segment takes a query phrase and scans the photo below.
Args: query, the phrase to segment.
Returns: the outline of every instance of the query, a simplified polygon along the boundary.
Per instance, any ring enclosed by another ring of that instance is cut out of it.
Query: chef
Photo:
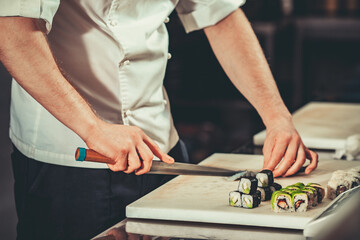
[[[187,33],[203,29],[219,62],[237,89],[246,97],[259,113],[267,129],[267,136],[264,146],[264,168],[274,170],[274,176],[288,176],[296,173],[308,158],[310,163],[306,170],[307,175],[317,167],[317,155],[305,147],[292,122],[291,116],[280,96],[274,80],[258,42],[245,15],[239,7],[244,4],[245,0],[108,0],[97,1],[77,0],[48,0],[38,1],[14,0],[10,1],[0,0],[0,59],[14,79],[12,85],[10,135],[14,148],[12,156],[15,185],[15,195],[18,218],[18,239],[88,239],[124,218],[125,206],[155,188],[162,180],[142,174],[149,172],[154,156],[167,163],[178,161],[189,162],[184,144],[180,141],[171,117],[168,98],[162,83],[168,58],[168,36],[165,25],[169,20],[168,16],[175,8]],[[74,161],[74,150],[79,146],[90,148],[114,160],[115,164],[81,163]]]

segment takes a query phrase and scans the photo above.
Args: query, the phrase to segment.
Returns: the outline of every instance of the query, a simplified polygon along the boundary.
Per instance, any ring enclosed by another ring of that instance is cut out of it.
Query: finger
[[[106,237],[107,235],[108,237],[109,235],[109,239],[115,240],[119,240],[126,239],[127,238],[127,234],[126,233],[123,229],[119,228],[114,228],[110,230],[106,233]],[[112,238],[110,238],[110,237],[114,237]]]
[[[162,151],[154,141],[149,137],[145,134],[144,133],[143,139],[146,144],[154,154],[156,156],[162,161],[168,163],[174,163],[174,159]]]
[[[135,172],[136,175],[140,175],[149,172],[150,169],[152,165],[153,157],[154,156],[150,149],[149,148],[145,143],[140,143],[137,147],[137,149],[138,153],[142,160],[141,165],[141,167],[137,170]]]
[[[268,169],[268,165],[270,161],[271,153],[275,144],[275,141],[270,141],[267,139],[265,139],[264,146],[263,145],[263,150],[264,160],[263,169]],[[271,144],[272,143],[274,144]]]
[[[124,171],[127,167],[127,161],[128,151],[126,149],[122,149],[117,157],[115,157],[115,163],[111,164],[107,164],[110,170],[117,172],[118,171]]]
[[[282,141],[278,141],[276,145],[274,145],[274,147],[271,153],[271,156],[268,164],[266,168],[272,170],[274,170],[277,165],[279,164],[283,157],[289,142],[282,140]]]
[[[306,148],[305,150],[306,156],[306,157],[310,159],[310,163],[306,169],[305,168],[305,173],[308,174],[310,173],[317,168],[318,162],[318,155],[317,153]]]
[[[306,161],[306,157],[305,152],[303,146],[300,146],[299,150],[298,148],[298,151],[295,163],[292,165],[284,175],[284,177],[286,177],[294,174],[298,172]]]
[[[140,240],[141,238],[141,236],[137,234],[131,233],[127,233],[127,240]]]
[[[283,160],[273,172],[275,178],[276,177],[281,176],[285,174],[288,170],[288,169],[292,167],[296,159],[297,154],[298,150],[299,144],[296,140],[292,140],[289,144],[286,150],[286,152],[283,158]]]
[[[128,174],[133,172],[141,167],[141,162],[136,150],[134,148],[129,152],[128,156],[127,163],[128,164],[127,169],[126,168],[123,172]]]

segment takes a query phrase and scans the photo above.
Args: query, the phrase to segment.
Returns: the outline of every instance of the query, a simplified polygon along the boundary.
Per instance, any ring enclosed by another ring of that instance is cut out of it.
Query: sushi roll
[[[270,187],[266,187],[262,188],[263,187],[259,187],[256,189],[260,192],[261,200],[262,201],[266,201],[270,200],[272,195],[272,191],[271,191]]]
[[[291,194],[290,194],[286,192],[282,192],[280,189],[279,191],[275,191],[272,195],[271,202],[272,210],[277,213],[282,212],[292,212],[293,210],[293,205],[292,198]]]
[[[316,190],[315,191],[312,189],[304,188],[300,190],[304,193],[305,193],[308,199],[308,206],[309,208],[317,206],[317,197],[315,192]]]
[[[292,193],[292,203],[293,203],[292,207],[293,211],[298,212],[305,212],[307,211],[308,203],[308,198],[306,193],[300,190]]]
[[[299,183],[296,183],[290,186],[295,186],[300,188],[300,189],[306,186],[305,185],[305,184],[301,182],[297,182]]]
[[[261,201],[259,192],[255,192],[254,194],[243,194],[241,195],[242,205],[243,208],[247,208],[250,209],[258,207]]]
[[[307,186],[315,188],[317,191],[317,202],[320,203],[321,203],[325,196],[325,188],[319,184],[315,183],[311,183],[307,184]]]
[[[246,194],[254,194],[256,192],[258,185],[258,180],[254,177],[242,177],[240,180],[238,189],[239,191],[240,192]]]
[[[292,185],[288,186],[285,188],[288,189],[292,191],[296,191],[302,189],[300,187]]]
[[[256,174],[256,178],[258,179],[258,186],[261,187],[266,187],[270,186],[274,183],[273,172],[271,170],[265,169],[260,172]]]
[[[253,178],[256,177],[256,173],[252,171],[246,171],[246,173],[242,176],[247,177]]]
[[[352,182],[350,181],[349,180],[348,174],[344,171],[342,170],[338,170],[333,173],[332,176],[327,185],[327,197],[332,200],[336,198],[337,196],[351,188]]]
[[[289,194],[290,194],[296,190],[292,190],[287,188],[283,188],[278,191],[280,191],[285,192]]]
[[[272,193],[281,189],[283,187],[279,184],[274,182],[270,187],[270,189]]]
[[[229,205],[232,206],[236,207],[240,207],[242,206],[241,197],[241,193],[238,191],[233,191],[229,193]]]

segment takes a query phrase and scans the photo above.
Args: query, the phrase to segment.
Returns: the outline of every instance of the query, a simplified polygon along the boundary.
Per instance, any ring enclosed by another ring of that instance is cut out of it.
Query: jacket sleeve
[[[60,4],[60,0],[0,0],[0,17],[11,16],[27,17],[30,18],[40,19],[44,21],[46,29],[46,33],[50,32],[54,16]]]
[[[197,30],[202,29],[209,26],[214,25],[220,21],[241,6],[245,4],[246,0],[180,0],[176,8],[179,17],[187,33]]]

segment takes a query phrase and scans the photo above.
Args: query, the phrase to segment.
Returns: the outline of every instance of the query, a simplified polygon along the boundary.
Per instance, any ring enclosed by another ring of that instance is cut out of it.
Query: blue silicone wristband
[[[86,149],[84,148],[78,148],[79,152],[79,155],[77,159],[75,160],[80,161],[84,161],[86,157]]]

